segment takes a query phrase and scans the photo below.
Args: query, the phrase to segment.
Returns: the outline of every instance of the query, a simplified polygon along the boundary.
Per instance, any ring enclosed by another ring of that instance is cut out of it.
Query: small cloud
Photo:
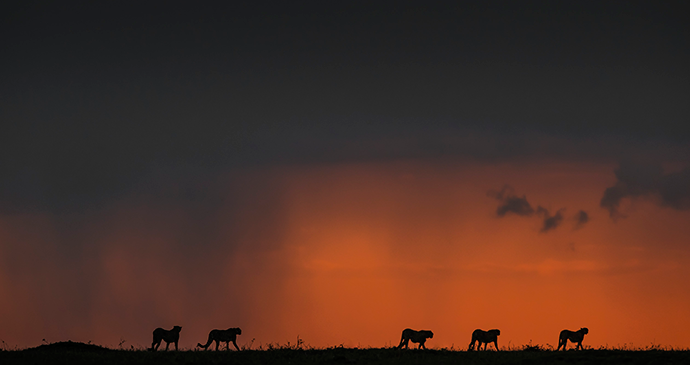
[[[521,197],[516,195],[512,187],[506,184],[500,191],[492,190],[487,193],[487,195],[496,199],[501,202],[496,211],[497,217],[504,217],[506,214],[511,213],[521,216],[530,216],[537,215],[543,218],[543,224],[541,232],[547,232],[556,228],[561,224],[564,218],[563,214],[564,208],[560,209],[552,216],[547,209],[540,206],[535,210],[527,200],[525,194]]]
[[[599,205],[608,210],[611,218],[625,217],[619,210],[621,201],[625,198],[635,198],[645,196],[658,196],[659,205],[669,207],[678,210],[690,210],[690,167],[674,173],[664,174],[660,163],[648,163],[636,161],[623,161],[615,172],[617,179],[616,184],[606,189]]]
[[[554,215],[550,215],[549,211],[543,207],[539,206],[536,213],[540,215],[544,218],[543,222],[543,226],[541,232],[545,233],[558,227],[562,223],[563,219],[563,212],[565,208],[558,210]]]
[[[501,202],[501,205],[498,207],[496,212],[499,217],[502,217],[509,213],[513,213],[522,216],[529,216],[533,214],[534,210],[527,200],[525,194],[521,197],[515,195],[512,187],[505,185],[501,191],[489,191],[487,195],[495,198]]]
[[[581,210],[575,215],[574,219],[576,223],[574,228],[575,230],[580,229],[587,223],[588,223],[590,219],[588,214],[585,210]]]

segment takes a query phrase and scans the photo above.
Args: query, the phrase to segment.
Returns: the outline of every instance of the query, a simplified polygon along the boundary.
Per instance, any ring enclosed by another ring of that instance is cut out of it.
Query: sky
[[[500,329],[499,346],[516,348],[530,343],[556,347],[560,330],[588,327],[585,346],[690,346],[690,245],[690,31],[683,2],[596,1],[447,3],[443,2],[290,2],[214,3],[105,1],[60,3],[16,2],[0,13],[0,122],[0,338],[5,348],[25,348],[56,341],[88,341],[110,347],[150,347],[152,329],[182,326],[180,346],[190,350],[214,328],[241,327],[238,345],[253,348],[302,340],[309,346],[385,347],[397,345],[403,328],[434,331],[427,347],[466,349],[474,329]]]

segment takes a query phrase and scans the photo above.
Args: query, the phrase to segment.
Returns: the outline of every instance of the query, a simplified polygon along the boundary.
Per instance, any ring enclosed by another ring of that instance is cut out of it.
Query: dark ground
[[[635,351],[623,350],[593,350],[558,352],[531,347],[525,350],[473,352],[444,350],[353,349],[341,348],[317,349],[287,349],[231,351],[161,351],[155,352],[131,350],[113,350],[95,345],[71,342],[61,342],[23,350],[9,351],[0,351],[0,364],[174,364],[240,364],[244,365],[293,364],[392,364],[400,365],[411,364],[451,364],[455,365],[490,364],[690,364],[690,351],[660,350],[656,349]]]

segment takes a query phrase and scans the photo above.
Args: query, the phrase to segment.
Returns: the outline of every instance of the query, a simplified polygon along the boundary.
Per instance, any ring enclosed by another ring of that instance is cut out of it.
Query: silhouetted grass
[[[163,351],[153,352],[141,350],[116,350],[103,348],[95,345],[74,343],[63,343],[46,345],[24,350],[9,350],[0,351],[0,364],[137,364],[145,365],[154,364],[208,364],[277,365],[298,364],[313,365],[330,364],[388,364],[402,365],[431,364],[447,365],[514,364],[590,364],[595,363],[618,364],[690,364],[690,351],[684,350],[662,349],[655,345],[642,349],[631,350],[623,349],[590,349],[579,351],[558,352],[540,345],[526,345],[518,349],[511,349],[507,351],[457,351],[445,349],[435,350],[400,350],[392,348],[358,349],[335,347],[323,349],[315,349],[304,345],[301,340],[296,343],[284,345],[270,344],[254,350],[247,349],[240,352],[234,351]]]

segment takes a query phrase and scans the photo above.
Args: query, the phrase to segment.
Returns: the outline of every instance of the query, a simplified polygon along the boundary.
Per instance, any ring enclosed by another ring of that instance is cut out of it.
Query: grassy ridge
[[[421,365],[434,364],[462,365],[485,364],[590,364],[594,363],[617,364],[690,364],[690,351],[651,350],[647,351],[605,350],[593,350],[558,352],[554,351],[500,351],[473,352],[441,350],[354,349],[341,348],[300,350],[290,349],[231,351],[162,351],[158,352],[102,349],[62,349],[40,350],[36,348],[19,351],[0,351],[0,364],[139,364],[143,365],[156,364],[239,364],[243,365],[296,364],[333,364],[338,365],[361,364]]]

